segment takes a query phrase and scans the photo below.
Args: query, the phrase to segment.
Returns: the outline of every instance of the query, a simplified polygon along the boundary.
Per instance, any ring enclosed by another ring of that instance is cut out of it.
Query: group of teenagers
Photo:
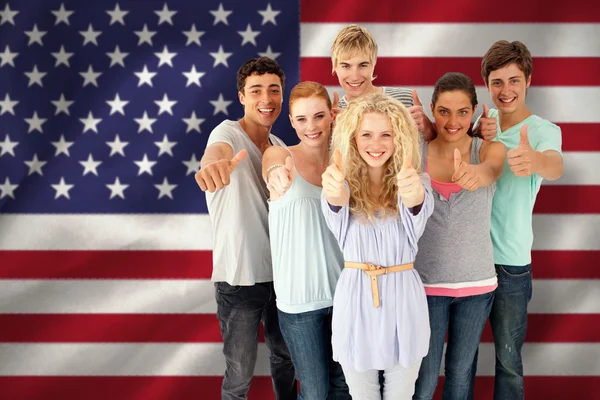
[[[195,177],[206,198],[213,231],[213,275],[226,367],[222,387],[222,399],[247,399],[257,357],[259,325],[262,321],[276,399],[318,400],[432,399],[436,390],[445,345],[443,399],[472,399],[479,344],[488,317],[492,328],[496,355],[494,399],[519,400],[525,396],[521,353],[527,326],[527,307],[532,294],[531,250],[533,241],[532,210],[543,179],[557,180],[563,173],[560,127],[530,112],[525,103],[532,76],[532,56],[522,42],[497,41],[482,58],[482,76],[495,108],[484,107],[474,124],[478,103],[474,82],[461,72],[446,73],[436,82],[431,100],[432,125],[413,89],[374,86],[378,44],[364,27],[349,24],[338,33],[331,46],[332,69],[345,93],[340,99],[335,93],[333,104],[326,89],[317,82],[300,82],[290,91],[289,120],[298,137],[298,145],[288,146],[270,131],[282,108],[285,74],[275,61],[264,57],[248,60],[238,70],[237,90],[245,114],[239,121],[225,120],[212,131]]]

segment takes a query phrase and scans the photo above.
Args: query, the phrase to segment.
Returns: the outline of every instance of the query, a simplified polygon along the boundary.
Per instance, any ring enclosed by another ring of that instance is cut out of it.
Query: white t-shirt
[[[216,282],[226,282],[231,285],[249,286],[262,282],[269,282],[273,280],[271,256],[268,228],[268,191],[262,177],[262,154],[237,121],[225,120],[212,131],[207,142],[207,146],[220,142],[229,144],[233,149],[234,155],[244,148],[248,151],[247,157],[241,161],[231,175],[229,185],[214,193],[206,192],[206,199],[213,232],[213,271],[211,281]],[[272,144],[278,146],[286,146],[282,140],[272,134],[269,136]]]

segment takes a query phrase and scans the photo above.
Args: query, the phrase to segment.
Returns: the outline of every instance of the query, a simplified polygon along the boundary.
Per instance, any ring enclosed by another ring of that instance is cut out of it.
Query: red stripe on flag
[[[563,186],[557,185],[543,185],[537,197],[533,212],[536,214],[596,214],[600,213],[600,201],[597,201],[600,195],[600,186],[582,185],[568,185]]]
[[[556,125],[560,126],[562,133],[562,148],[563,152],[585,151],[589,152],[596,151],[600,151],[600,124],[596,123],[559,123]]]
[[[20,400],[136,400],[215,400],[220,399],[222,377],[215,376],[183,377],[166,376],[162,377],[147,376],[114,377],[110,376],[88,377],[54,377],[19,376],[15,377],[0,377],[0,385],[3,399]],[[253,377],[248,398],[265,400],[274,399],[271,377]]]
[[[546,251],[538,250],[532,252],[532,257],[533,279],[600,279],[600,266],[598,262],[600,259],[600,251]]]
[[[212,251],[49,251],[11,251],[0,251],[0,278],[9,279],[132,279],[210,279],[212,272]]]
[[[528,325],[526,339],[526,343],[600,343],[600,336],[597,332],[600,330],[600,314],[528,314]],[[491,328],[488,320],[482,335],[481,342],[493,343],[493,338]]]
[[[569,2],[555,3],[550,7],[540,7],[540,3],[516,0],[504,0],[501,7],[477,6],[470,0],[455,0],[451,6],[443,6],[438,2],[423,2],[413,6],[409,6],[405,3],[392,0],[381,0],[375,4],[368,2],[353,2],[350,8],[347,2],[329,2],[325,3],[321,0],[301,0],[301,23],[325,22],[334,23],[347,23],[359,19],[361,23],[378,22],[382,23],[407,22],[421,23],[434,22],[450,23],[455,22],[472,22],[476,23],[499,22],[537,23],[546,22],[600,22],[600,3],[587,0],[574,0]]]
[[[214,314],[84,314],[0,314],[0,322],[3,328],[0,332],[0,342],[9,343],[191,343],[222,343],[218,320]],[[600,314],[530,314],[527,337],[528,342],[552,343],[559,342],[600,342],[600,336],[596,334],[600,329]],[[493,342],[489,324],[483,333],[482,342]],[[261,324],[259,331],[259,342],[264,343],[264,332]]]
[[[86,252],[74,251],[0,251],[0,279],[206,279],[210,279],[212,268],[210,251],[191,252],[193,255],[181,255],[187,252],[153,251],[144,252],[132,251],[93,251],[89,258],[94,262],[86,263]],[[533,263],[536,267],[535,278],[552,279],[600,279],[600,269],[597,265],[600,258],[600,251],[532,251]],[[552,186],[542,187],[537,202],[544,202],[544,196],[550,196]],[[177,261],[182,259],[191,259],[189,266]],[[553,208],[557,213],[563,212],[554,203]],[[132,258],[143,260],[138,263],[131,262]],[[578,185],[571,188],[580,188]]]
[[[481,74],[481,58],[463,57],[378,57],[374,73],[377,77],[375,84],[383,86],[434,86],[436,81],[444,74],[451,71],[461,72],[470,77],[477,86],[485,86]],[[532,82],[536,87],[545,86],[600,86],[600,58],[566,57],[534,57],[535,72],[532,76]],[[337,76],[331,73],[332,66],[330,57],[305,57],[301,58],[300,71],[301,80],[311,80],[319,82],[327,86],[339,86]]]
[[[52,377],[19,376],[15,377],[0,377],[3,398],[14,400],[104,400],[108,399],[115,400],[215,400],[220,399],[221,377],[112,377],[108,376],[98,377]],[[561,399],[596,400],[600,399],[600,393],[597,389],[600,385],[600,378],[594,376],[586,377],[560,376],[525,376],[525,397],[532,400]],[[254,377],[249,392],[249,399],[274,400],[271,377]],[[493,400],[493,377],[483,377],[477,376],[475,384],[475,398],[479,400]],[[434,399],[440,400],[444,377],[440,377]]]
[[[600,378],[595,376],[525,376],[524,383],[525,398],[529,400],[548,400],[552,399],[557,400],[575,399],[580,400],[600,400],[600,394],[598,390],[600,386]],[[494,377],[488,376],[479,376],[475,378],[474,399],[493,400]],[[434,400],[440,400],[443,387],[444,377],[440,377]]]
[[[169,343],[215,343],[222,342],[218,319],[215,314],[0,314],[0,342],[11,343],[132,343],[136,342]],[[259,325],[259,341],[264,343],[264,333],[262,325]]]

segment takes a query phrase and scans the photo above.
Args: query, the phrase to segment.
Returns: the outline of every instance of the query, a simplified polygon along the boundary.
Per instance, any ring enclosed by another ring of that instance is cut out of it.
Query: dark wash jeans
[[[297,314],[286,313],[278,310],[281,331],[290,351],[300,385],[299,400],[347,400],[351,399],[341,365],[332,359],[331,335],[332,307]]]
[[[414,400],[429,400],[433,398],[439,377],[446,333],[448,331],[448,341],[446,349],[444,367],[445,377],[442,398],[446,400],[465,400],[468,396],[471,386],[470,382],[473,362],[487,320],[494,300],[494,291],[485,294],[461,297],[435,296],[427,296],[431,331],[429,352],[422,362],[415,388]]]
[[[490,323],[494,339],[496,360],[495,367],[494,400],[524,400],[524,380],[521,350],[525,340],[527,325],[527,308],[532,296],[532,273],[531,264],[520,266],[512,266],[496,264],[496,268],[498,279],[498,284],[490,316]],[[477,353],[472,370],[472,376],[475,377],[477,364]],[[473,400],[473,392],[468,399]]]
[[[222,400],[237,400],[246,399],[253,375],[257,357],[259,324],[262,320],[264,327],[266,344],[269,351],[270,367],[276,400],[297,400],[297,383],[295,377],[295,372],[288,349],[281,335],[275,301],[275,294],[272,282],[258,283],[252,286],[232,286],[225,282],[216,282],[215,286],[217,306],[217,313],[224,344],[223,351],[226,361],[226,369],[222,386]]]

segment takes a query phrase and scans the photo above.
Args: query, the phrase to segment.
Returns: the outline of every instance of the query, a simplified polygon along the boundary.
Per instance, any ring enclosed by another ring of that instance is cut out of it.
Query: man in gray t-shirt
[[[227,400],[247,398],[257,357],[259,323],[263,322],[266,343],[270,353],[271,370],[276,399],[297,399],[297,386],[294,368],[286,345],[280,331],[273,284],[271,258],[268,231],[268,191],[262,179],[262,155],[269,146],[285,146],[282,141],[269,132],[281,111],[284,73],[276,62],[266,57],[247,60],[238,70],[237,83],[239,100],[244,107],[244,117],[238,121],[225,120],[212,131],[195,177],[198,184],[206,194],[208,210],[213,230],[213,267],[212,280],[216,289],[217,312],[224,344],[226,363],[221,398]]]

